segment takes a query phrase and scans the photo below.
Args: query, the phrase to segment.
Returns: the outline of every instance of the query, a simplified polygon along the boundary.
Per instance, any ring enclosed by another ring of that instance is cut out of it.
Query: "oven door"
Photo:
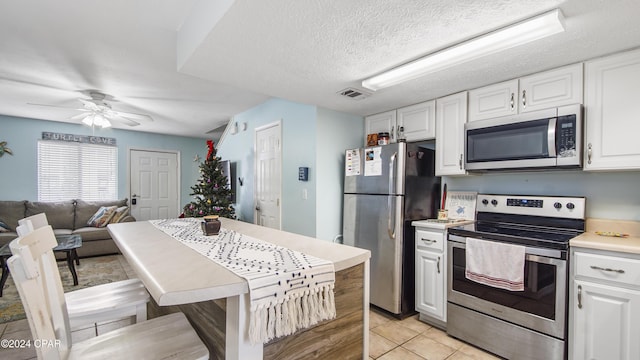
[[[466,279],[465,274],[466,260],[465,256],[466,238],[449,234],[448,249],[448,301],[455,304],[561,339],[565,338],[567,283],[567,252],[559,250],[526,247],[524,291],[510,291],[485,285]]]

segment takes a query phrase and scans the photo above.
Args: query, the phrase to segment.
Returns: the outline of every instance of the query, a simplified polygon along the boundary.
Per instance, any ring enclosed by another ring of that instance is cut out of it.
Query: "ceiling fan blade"
[[[83,104],[85,108],[86,109],[94,111],[100,111],[100,107],[92,101],[79,98],[78,100],[83,103]]]
[[[82,119],[90,114],[91,112],[87,110],[83,109],[82,112],[82,113],[75,115],[69,118],[71,120],[77,120]]]
[[[153,119],[150,115],[127,112],[112,110],[112,114],[113,113],[118,116],[127,118],[131,118],[139,120],[148,121],[153,121]]]
[[[134,120],[128,118],[121,115],[113,114],[109,114],[105,116],[107,119],[122,123],[129,126],[138,126],[141,124],[140,123]]]
[[[68,109],[72,110],[85,111],[86,109],[74,107],[70,107],[54,105],[46,104],[31,103],[27,103],[27,105],[36,106],[49,107],[61,109]]]

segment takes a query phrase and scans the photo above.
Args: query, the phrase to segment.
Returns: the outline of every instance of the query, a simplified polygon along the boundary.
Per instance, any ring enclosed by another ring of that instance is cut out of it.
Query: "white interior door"
[[[281,229],[281,126],[279,122],[256,129],[255,146],[256,155],[255,184],[255,214],[254,218],[256,224],[277,229]]]
[[[173,152],[147,151],[130,149],[130,196],[131,214],[139,221],[144,220],[176,218],[179,212],[178,179],[178,154]]]

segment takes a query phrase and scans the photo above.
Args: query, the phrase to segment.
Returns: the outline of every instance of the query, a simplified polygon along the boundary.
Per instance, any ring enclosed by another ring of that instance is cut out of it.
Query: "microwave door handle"
[[[557,118],[551,118],[549,119],[548,128],[548,133],[547,137],[548,143],[549,157],[553,158],[557,156],[556,151],[556,128]]]

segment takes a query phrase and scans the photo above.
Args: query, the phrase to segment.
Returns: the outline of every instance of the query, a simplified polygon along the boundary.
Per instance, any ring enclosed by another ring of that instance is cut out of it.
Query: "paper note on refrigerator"
[[[381,151],[381,147],[376,147],[372,148],[365,148],[365,155],[364,176],[378,176],[382,175],[382,166]]]
[[[360,153],[360,149],[351,149],[346,151],[345,164],[345,176],[356,176],[361,174]]]

